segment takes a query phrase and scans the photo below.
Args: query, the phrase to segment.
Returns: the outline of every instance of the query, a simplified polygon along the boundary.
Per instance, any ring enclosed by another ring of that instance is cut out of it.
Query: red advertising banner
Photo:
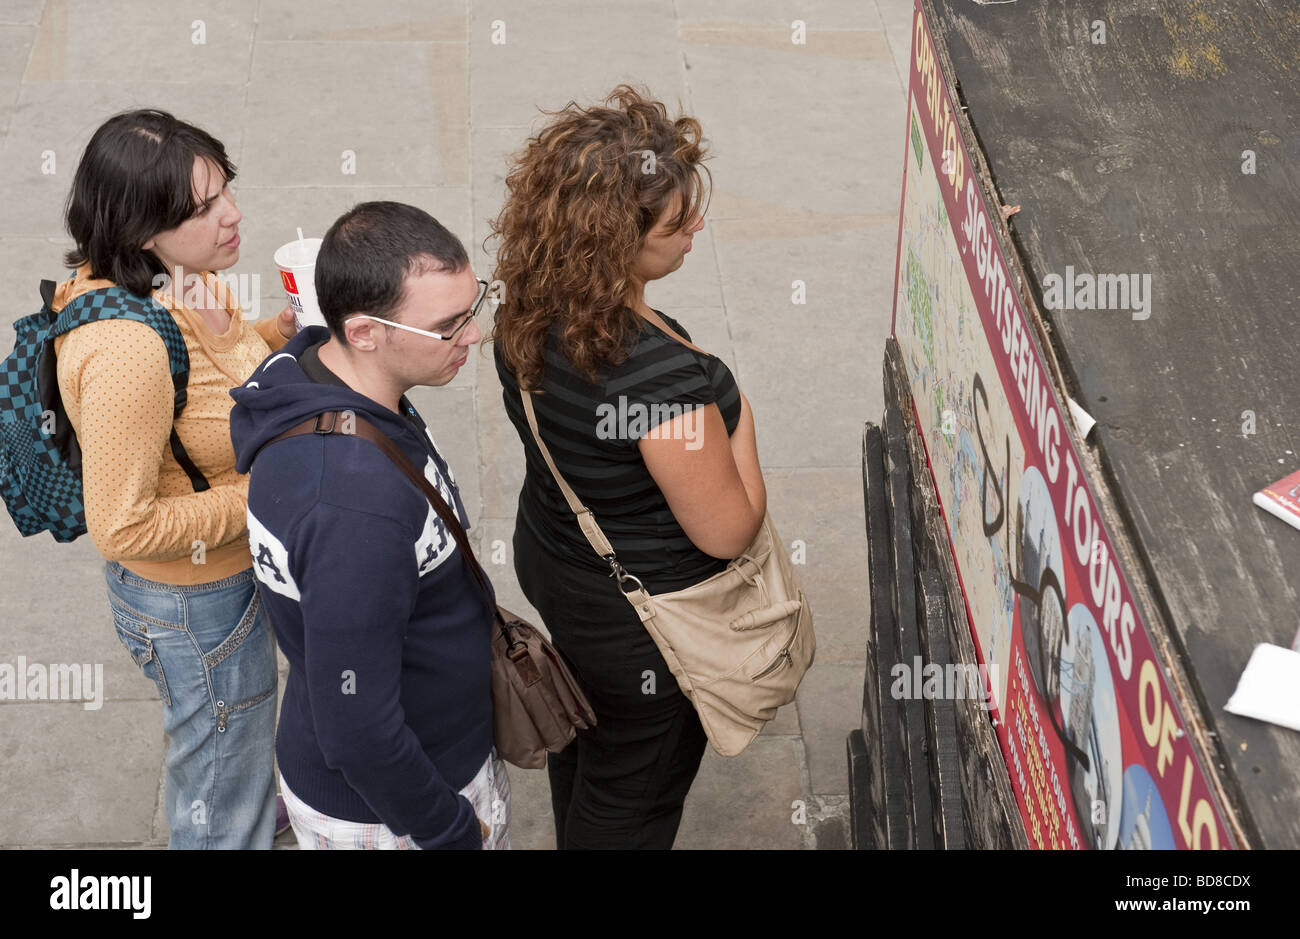
[[[1031,845],[1043,848],[1235,848],[1186,729],[1183,714],[1161,667],[1080,459],[1071,418],[1045,367],[957,124],[957,110],[918,2],[914,21],[893,325],[908,373],[915,413],[950,542],[981,663],[987,668],[998,737]]]

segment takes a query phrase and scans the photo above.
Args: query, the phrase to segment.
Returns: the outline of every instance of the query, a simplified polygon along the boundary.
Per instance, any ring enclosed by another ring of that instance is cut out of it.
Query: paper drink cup
[[[324,326],[325,322],[319,308],[314,285],[314,270],[317,253],[322,242],[322,238],[308,238],[300,240],[296,239],[281,246],[274,254],[274,261],[279,270],[282,282],[299,329],[313,325]]]

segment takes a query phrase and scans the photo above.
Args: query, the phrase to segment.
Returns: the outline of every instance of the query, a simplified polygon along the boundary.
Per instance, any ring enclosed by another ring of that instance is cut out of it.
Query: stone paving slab
[[[0,760],[5,768],[0,786],[0,846],[111,846],[151,842],[157,785],[166,740],[161,728],[160,705],[153,701],[114,702],[95,712],[75,702],[11,703],[0,706]]]

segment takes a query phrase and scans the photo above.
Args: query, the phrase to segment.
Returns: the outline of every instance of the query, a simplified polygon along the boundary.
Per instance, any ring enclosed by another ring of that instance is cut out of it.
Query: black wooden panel
[[[893,566],[883,436],[879,428],[869,423],[864,431],[863,454],[864,495],[866,507],[871,598],[871,622],[865,683],[870,685],[870,695],[864,694],[863,732],[870,754],[876,757],[876,768],[871,774],[871,828],[874,848],[904,848],[910,844],[911,816],[906,784],[905,728],[901,703],[889,696],[890,665],[898,660],[898,643],[893,606]]]
[[[878,849],[884,846],[874,833],[879,816],[874,811],[872,803],[872,776],[878,772],[878,761],[862,730],[854,729],[849,734],[846,741],[849,781],[850,845],[854,850]]]
[[[917,599],[918,583],[914,564],[910,489],[912,481],[902,414],[897,407],[887,407],[885,417],[885,447],[888,460],[888,480],[890,532],[894,564],[894,609],[898,639],[898,658],[887,664],[889,670],[901,662],[912,676],[921,657],[920,630]],[[924,700],[914,696],[900,700],[904,723],[903,730],[906,749],[906,768],[911,809],[912,833],[911,848],[930,849],[934,847]],[[920,683],[920,674],[915,674],[912,684]]]
[[[934,807],[934,834],[937,847],[952,850],[963,849],[967,846],[961,782],[961,759],[956,730],[956,701],[945,695],[927,702],[927,729],[930,745],[931,802]],[[953,664],[948,636],[948,621],[944,587],[939,572],[928,570],[921,573],[920,582],[923,622],[922,635],[926,641],[926,661],[942,666]]]

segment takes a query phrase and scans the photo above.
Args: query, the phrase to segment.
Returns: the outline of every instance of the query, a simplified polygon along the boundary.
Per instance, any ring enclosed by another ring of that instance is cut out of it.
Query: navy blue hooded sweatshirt
[[[414,409],[404,397],[402,416],[341,384],[313,382],[297,359],[329,336],[323,327],[310,327],[264,361],[243,386],[232,390],[231,434],[239,473],[251,472],[247,521],[254,569],[280,647],[290,664],[276,741],[278,766],[294,795],[325,815],[358,822],[381,822],[398,835],[409,834],[421,848],[480,848],[481,832],[471,803],[457,792],[475,777],[493,747],[490,687],[491,609],[455,542],[424,496],[373,442],[354,436],[298,436],[258,449],[281,432],[323,411],[350,409],[388,435],[439,490],[467,529],[469,523],[452,473]]]

